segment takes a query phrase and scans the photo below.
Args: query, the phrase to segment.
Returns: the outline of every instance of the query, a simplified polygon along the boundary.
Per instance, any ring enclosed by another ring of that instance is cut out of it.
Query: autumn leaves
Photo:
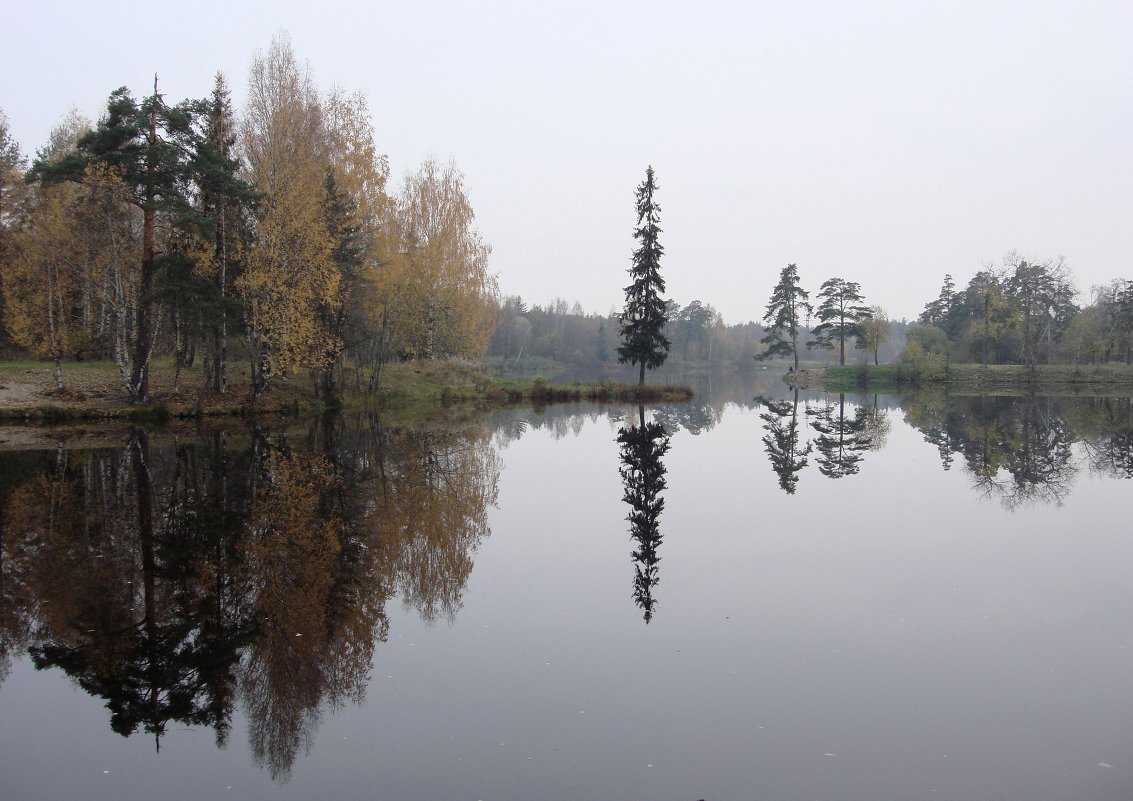
[[[392,358],[478,354],[485,348],[498,305],[495,278],[488,271],[489,248],[481,239],[459,169],[428,160],[391,193],[389,159],[379,152],[365,97],[334,90],[322,94],[284,35],[252,61],[245,109],[233,110],[221,76],[210,99],[168,105],[158,91],[136,103],[126,90],[116,91],[97,127],[78,120],[41,151],[24,188],[16,185],[24,164],[18,153],[6,161],[1,185],[4,323],[12,342],[40,357],[114,359],[130,400],[147,401],[146,373],[153,356],[174,355],[180,368],[203,356],[207,389],[225,393],[225,364],[235,355],[249,359],[252,397],[259,398],[278,378],[306,368],[317,373],[321,390],[334,396],[349,362],[353,376],[380,375],[380,364]]]

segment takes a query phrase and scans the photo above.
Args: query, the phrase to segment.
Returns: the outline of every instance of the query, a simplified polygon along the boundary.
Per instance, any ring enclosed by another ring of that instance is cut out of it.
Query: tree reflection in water
[[[1099,400],[1093,407],[1091,416],[1092,428],[1085,441],[1090,457],[1091,469],[1105,474],[1133,480],[1133,398],[1105,398]]]
[[[814,418],[810,423],[819,436],[813,441],[818,454],[816,461],[819,471],[829,478],[836,479],[858,473],[864,452],[870,448],[871,440],[866,433],[868,418],[865,407],[858,407],[851,417],[847,417],[845,394],[841,393],[837,404],[825,403],[814,409],[808,408],[806,412]]]
[[[759,415],[766,425],[766,432],[762,440],[772,468],[778,476],[780,488],[788,494],[795,494],[799,480],[799,474],[808,464],[807,457],[813,448],[810,442],[800,447],[800,427],[798,417],[799,390],[795,387],[791,401],[756,398],[756,402],[765,405],[766,411]]]
[[[632,507],[627,519],[630,524],[630,532],[637,545],[631,555],[635,563],[634,598],[647,624],[652,620],[656,603],[652,590],[659,582],[659,548],[662,538],[658,523],[659,518],[664,508],[664,500],[660,493],[666,488],[666,469],[661,458],[670,449],[670,439],[664,426],[657,422],[645,423],[644,406],[638,406],[638,425],[619,428],[617,440],[621,447],[620,456],[621,462],[620,473],[623,484],[623,500]]]
[[[427,620],[456,615],[472,566],[472,554],[489,532],[486,509],[496,501],[500,462],[485,430],[389,431],[372,419],[318,423],[299,438],[254,427],[236,436],[219,433],[151,445],[149,433],[135,429],[124,448],[70,452],[63,447],[41,460],[41,470],[20,472],[22,483],[4,494],[1,531],[4,615],[0,620],[0,658],[8,659],[14,647],[29,649],[37,669],[59,668],[108,705],[112,729],[126,737],[140,730],[160,738],[170,722],[213,727],[218,745],[225,744],[236,704],[246,713],[253,756],[276,780],[286,780],[298,752],[309,748],[322,711],[363,700],[377,644],[388,638],[387,602],[398,593]]]
[[[1061,504],[1071,489],[1078,470],[1071,447],[1076,439],[1082,439],[1090,450],[1089,436],[1083,431],[1075,435],[1075,425],[1089,418],[1092,407],[1107,400],[1087,398],[1057,400],[1045,397],[959,397],[942,400],[922,397],[905,405],[906,419],[939,449],[944,469],[949,469],[955,456],[959,456],[972,478],[972,487],[988,498],[997,498],[1009,511],[1031,503]],[[1102,435],[1099,442],[1113,442]]]
[[[1016,396],[949,396],[943,392],[921,391],[899,397],[906,421],[937,449],[943,469],[948,470],[959,461],[971,476],[973,489],[988,498],[995,498],[1009,511],[1034,503],[1061,504],[1072,489],[1083,463],[1090,471],[1121,478],[1133,478],[1133,398]],[[755,403],[763,406],[764,447],[782,490],[793,495],[813,448],[819,473],[835,480],[859,472],[865,451],[883,450],[889,435],[890,419],[878,396],[850,405],[842,393],[836,402],[809,403],[806,411],[817,437],[803,445],[797,422],[797,392],[792,400],[756,398]]]

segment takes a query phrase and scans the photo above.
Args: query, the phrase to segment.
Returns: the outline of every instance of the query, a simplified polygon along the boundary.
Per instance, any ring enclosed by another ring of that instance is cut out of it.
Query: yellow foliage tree
[[[276,37],[266,54],[259,54],[253,62],[241,141],[253,184],[262,197],[252,246],[248,249],[245,273],[235,282],[246,303],[246,326],[252,362],[253,396],[259,398],[273,376],[300,366],[323,367],[335,361],[342,344],[320,324],[320,307],[336,303],[341,279],[333,258],[335,244],[326,224],[325,210],[327,158],[322,109],[308,69],[297,62],[286,37]]]
[[[59,391],[64,389],[61,362],[68,350],[71,314],[76,302],[74,295],[80,285],[76,278],[80,272],[83,244],[73,209],[79,202],[80,188],[73,184],[63,184],[40,190],[25,227],[14,237],[7,268],[3,273],[6,328],[15,343],[30,350],[35,357],[51,359],[55,365],[55,382]]]
[[[488,272],[490,249],[474,226],[474,211],[465,191],[463,175],[455,165],[428,160],[414,173],[406,178],[397,200],[395,240],[393,251],[379,281],[378,291],[382,314],[395,347],[403,354],[413,357],[468,356],[482,353],[491,334],[499,293],[495,276]]]
[[[129,206],[122,183],[113,169],[94,163],[88,167],[82,184],[66,181],[57,184],[35,186],[22,224],[13,237],[9,264],[2,277],[6,302],[5,324],[13,340],[36,356],[54,360],[56,388],[64,389],[60,362],[77,348],[98,341],[112,345],[124,384],[129,380],[129,353],[138,296],[138,241],[133,210]]]
[[[374,312],[374,279],[391,247],[393,203],[386,191],[389,173],[388,158],[376,149],[372,122],[364,95],[331,90],[323,105],[327,147],[326,224],[334,242],[334,260],[340,275],[340,291],[334,303],[322,307],[323,329],[345,344],[337,364],[322,371],[322,391],[329,396],[334,394],[335,367],[342,369],[348,349],[357,364],[372,362],[373,342],[381,339]]]

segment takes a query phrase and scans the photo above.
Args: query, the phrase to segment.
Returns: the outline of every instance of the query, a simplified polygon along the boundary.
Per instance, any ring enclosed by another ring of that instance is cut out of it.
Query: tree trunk
[[[148,133],[147,180],[143,213],[143,253],[137,303],[134,360],[129,399],[133,402],[146,402],[149,398],[148,386],[149,382],[148,367],[152,348],[151,309],[155,269],[155,210],[157,171],[154,161],[157,144],[156,123],[156,109],[150,111],[150,128]]]
[[[227,264],[227,252],[226,209],[222,203],[218,216],[217,237],[217,248],[219,267],[218,278],[220,301],[220,316],[215,332],[213,385],[218,394],[224,395],[226,391],[225,369],[227,338],[226,280]]]
[[[645,364],[643,360],[640,364],[639,373],[639,386],[644,388],[645,382]]]

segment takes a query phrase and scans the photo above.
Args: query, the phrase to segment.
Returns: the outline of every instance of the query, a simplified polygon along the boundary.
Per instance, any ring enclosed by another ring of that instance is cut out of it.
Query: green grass
[[[68,373],[85,371],[90,372],[117,371],[116,366],[110,361],[62,361],[61,365],[65,378]],[[21,360],[0,362],[0,372],[19,372],[49,370],[54,370],[54,361],[35,361]]]
[[[526,403],[537,405],[588,400],[593,402],[684,400],[693,396],[688,387],[622,385],[613,383],[556,385],[539,378],[534,381],[494,378],[480,371],[476,365],[467,362],[435,360],[388,364],[383,368],[380,392],[373,394],[358,390],[356,383],[349,381],[339,388],[339,397],[328,400],[316,396],[311,374],[303,373],[275,381],[258,404],[249,402],[247,376],[232,366],[228,395],[201,394],[201,369],[182,370],[180,393],[172,393],[173,360],[155,360],[151,369],[152,403],[130,406],[121,392],[115,364],[108,362],[78,362],[64,366],[65,393],[50,392],[52,362],[0,362],[0,376],[13,383],[30,378],[25,373],[36,373],[40,394],[37,402],[0,410],[0,417],[53,421],[112,418],[161,423],[179,417],[279,414],[306,415],[340,411],[382,410],[383,415],[409,421],[466,417],[490,407]]]

